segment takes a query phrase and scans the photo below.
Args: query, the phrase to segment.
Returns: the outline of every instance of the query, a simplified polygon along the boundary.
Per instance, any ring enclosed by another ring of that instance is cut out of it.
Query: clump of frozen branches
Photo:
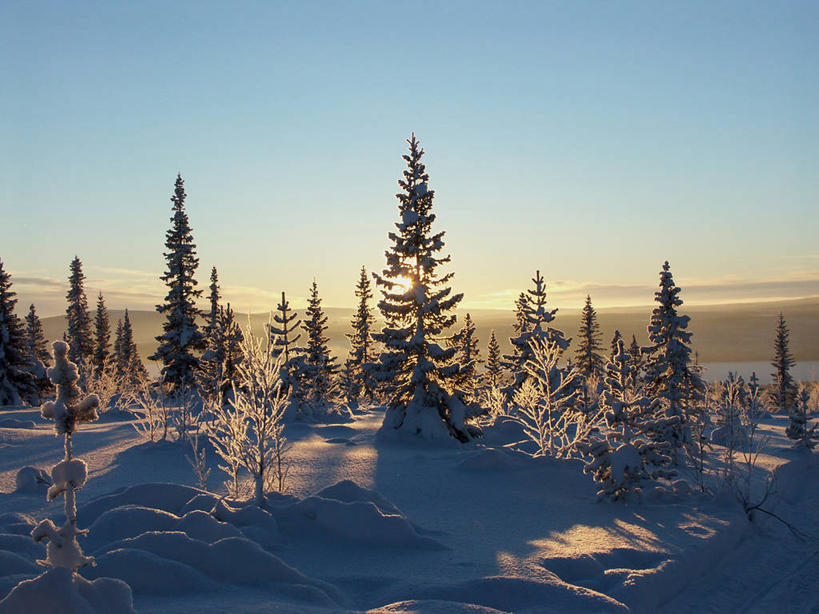
[[[113,369],[105,366],[99,367],[92,364],[88,366],[85,382],[85,391],[89,394],[93,394],[97,396],[99,400],[99,411],[104,412],[111,408],[111,404],[118,399],[120,384],[119,379]]]
[[[171,410],[163,390],[161,379],[155,386],[144,377],[134,381],[125,393],[127,401],[128,410],[138,418],[133,424],[134,429],[146,440],[150,442],[166,440],[171,424]]]
[[[56,387],[56,400],[47,402],[40,407],[43,418],[54,420],[56,434],[64,436],[65,457],[51,469],[52,484],[47,493],[48,500],[52,500],[61,494],[65,497],[65,524],[58,529],[50,519],[43,520],[32,530],[31,535],[36,542],[48,539],[46,560],[36,561],[43,566],[68,568],[72,571],[93,563],[95,559],[84,555],[77,541],[77,536],[86,534],[87,530],[77,529],[77,512],[75,492],[83,486],[87,477],[87,467],[83,460],[72,457],[72,437],[79,423],[96,420],[99,400],[94,394],[83,397],[77,382],[79,376],[77,365],[67,359],[69,347],[65,342],[58,341],[53,344],[55,365],[47,370],[49,379]]]
[[[601,418],[601,411],[587,412],[573,409],[578,389],[576,385],[577,369],[560,369],[558,364],[563,348],[557,340],[534,337],[529,340],[530,355],[523,366],[527,375],[513,395],[513,402],[517,409],[516,417],[523,424],[525,433],[537,446],[536,456],[548,455],[559,459],[578,456],[577,443],[586,440]]]
[[[241,343],[243,358],[237,369],[238,375],[233,385],[233,397],[228,406],[221,407],[217,405],[213,407],[214,416],[208,427],[208,433],[217,453],[224,462],[228,473],[233,480],[232,491],[239,493],[239,472],[242,468],[248,471],[254,482],[255,502],[262,508],[265,502],[265,493],[271,490],[283,491],[289,468],[287,456],[289,447],[284,434],[284,412],[287,401],[280,375],[281,362],[273,357],[270,341],[253,336],[249,326]]]
[[[189,438],[191,450],[191,454],[186,457],[196,475],[199,487],[203,490],[207,490],[207,484],[211,471],[207,464],[206,449],[199,446],[199,433],[198,431]]]

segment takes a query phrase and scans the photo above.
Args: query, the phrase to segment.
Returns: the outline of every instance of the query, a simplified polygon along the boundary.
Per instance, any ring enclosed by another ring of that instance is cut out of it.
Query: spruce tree
[[[653,310],[648,330],[650,346],[643,348],[642,353],[645,357],[644,381],[648,395],[662,402],[664,412],[668,418],[678,418],[662,436],[672,443],[675,450],[690,442],[687,423],[688,415],[692,403],[703,399],[704,383],[692,367],[690,346],[692,333],[687,331],[690,320],[689,316],[679,315],[677,310],[684,302],[678,297],[681,289],[675,285],[667,260],[660,273],[659,289],[655,294],[655,300],[659,305]]]
[[[330,354],[329,345],[329,338],[325,335],[328,319],[321,306],[321,299],[318,293],[317,284],[314,279],[311,287],[305,321],[301,324],[307,336],[303,365],[303,372],[304,390],[311,405],[318,406],[328,402],[333,384],[333,378],[339,369],[336,363],[336,358]]]
[[[222,391],[223,384],[222,371],[224,359],[224,342],[219,325],[220,315],[218,275],[217,270],[214,266],[210,273],[209,299],[210,309],[205,315],[206,324],[204,328],[205,344],[205,350],[200,359],[196,375],[200,392],[204,397],[212,402],[217,400],[221,402],[223,398]]]
[[[84,287],[85,276],[82,270],[82,264],[79,257],[75,256],[70,265],[69,288],[66,298],[68,303],[66,311],[67,317],[67,329],[66,340],[69,345],[69,360],[79,365],[82,380],[83,367],[93,361],[94,343],[91,328],[91,319]]]
[[[197,282],[194,276],[199,262],[185,206],[186,193],[184,189],[184,182],[180,174],[177,178],[171,200],[173,204],[172,227],[167,231],[165,244],[168,251],[164,253],[168,270],[161,278],[169,288],[165,303],[156,307],[157,311],[167,317],[163,325],[164,333],[156,338],[160,345],[150,360],[162,360],[162,374],[164,382],[174,391],[191,387],[194,383],[194,374],[198,365],[197,352],[204,349],[205,342],[196,320],[201,314],[194,302],[201,296],[201,290],[196,289]]]
[[[585,409],[589,409],[591,396],[590,385],[597,378],[601,378],[606,364],[600,353],[600,328],[595,310],[592,305],[590,297],[588,294],[581,315],[581,323],[578,336],[578,346],[575,352],[575,363],[580,375],[582,387],[582,401]]]
[[[121,318],[117,321],[117,325],[113,345],[113,354],[112,358],[115,369],[116,375],[121,377],[124,373],[123,370],[123,366],[125,362],[123,356],[124,355],[122,342],[123,336],[123,323]]]
[[[20,405],[25,400],[34,398],[36,394],[36,386],[28,355],[26,333],[22,323],[14,312],[17,301],[15,292],[11,290],[11,275],[4,271],[3,263],[0,259],[0,405]]]
[[[476,327],[469,313],[464,317],[464,327],[453,336],[450,343],[456,350],[455,360],[459,363],[461,371],[456,381],[457,387],[470,398],[474,399],[478,388],[478,365],[483,362],[480,358],[479,340],[476,336]]]
[[[817,424],[810,425],[808,421],[810,396],[810,392],[804,384],[798,392],[796,400],[789,413],[789,423],[786,429],[785,433],[788,438],[795,441],[794,447],[803,447],[809,449],[813,449],[819,442],[819,434],[817,431]]]
[[[449,285],[454,273],[440,273],[439,268],[450,261],[450,257],[439,255],[444,247],[444,233],[431,230],[437,216],[432,211],[434,191],[429,188],[429,176],[422,161],[424,152],[414,134],[409,138],[409,153],[403,156],[407,166],[399,183],[401,190],[396,196],[399,202],[399,221],[395,224],[397,231],[387,234],[391,244],[386,252],[386,266],[381,275],[373,274],[383,297],[378,305],[387,325],[373,338],[384,345],[377,363],[371,364],[370,371],[383,386],[388,406],[382,427],[384,434],[397,431],[430,439],[453,437],[460,441],[468,441],[473,435],[465,424],[468,408],[450,391],[459,375],[459,365],[454,362],[455,348],[444,348],[438,343],[445,339],[447,330],[455,323],[454,309],[463,298],[463,294],[453,294]]]
[[[355,295],[358,300],[358,306],[351,323],[353,332],[346,335],[350,341],[349,359],[345,362],[345,371],[349,371],[348,375],[349,395],[352,400],[363,396],[371,400],[375,394],[376,383],[364,367],[374,359],[374,351],[372,335],[374,328],[375,320],[370,303],[373,297],[370,280],[365,267],[362,265],[359,279],[355,291]]]
[[[510,339],[513,347],[513,354],[503,356],[506,360],[505,365],[513,374],[515,380],[506,388],[507,397],[511,397],[518,390],[525,380],[531,377],[525,366],[533,357],[531,343],[541,341],[547,344],[555,344],[560,351],[566,351],[571,339],[566,339],[563,332],[548,326],[554,319],[558,309],[547,310],[546,305],[546,288],[544,279],[537,269],[536,275],[532,280],[534,287],[527,291],[527,295],[518,299],[516,304],[519,311],[515,328],[518,335]]]
[[[220,298],[220,287],[218,284],[218,273],[216,267],[212,267],[210,276],[209,297],[208,297],[210,308],[208,313],[205,318],[207,324],[205,328],[205,336],[207,337],[211,332],[217,328],[220,308],[219,302]]]
[[[774,357],[771,363],[775,370],[772,374],[773,380],[773,394],[780,412],[789,413],[795,407],[797,391],[796,385],[789,369],[796,364],[789,349],[789,331],[782,313],[780,313],[778,320],[774,342]]]
[[[122,333],[120,342],[121,360],[119,367],[119,371],[124,374],[129,381],[134,382],[147,377],[147,373],[138,352],[136,343],[134,339],[132,326],[129,315],[128,309],[126,309],[123,316]]]
[[[35,305],[32,304],[26,317],[26,328],[29,351],[29,355],[40,362],[46,367],[50,366],[51,360],[51,354],[48,349],[48,343],[44,335],[42,323],[36,311]]]
[[[503,373],[503,367],[501,361],[500,345],[497,340],[494,329],[492,330],[488,344],[487,352],[486,371],[489,383],[492,388],[499,388]]]
[[[238,383],[239,374],[238,369],[243,360],[242,345],[244,338],[241,328],[235,318],[234,312],[229,302],[225,307],[220,307],[218,326],[223,347],[223,354],[222,377],[224,382],[223,395],[225,399],[232,389],[234,383]]]
[[[99,372],[106,368],[108,364],[111,349],[110,338],[110,325],[108,312],[104,302],[103,293],[99,292],[94,323],[95,325],[95,344],[93,358],[93,362],[95,369]]]
[[[32,402],[40,402],[54,390],[47,374],[47,369],[51,361],[51,355],[44,335],[41,321],[33,304],[25,318],[26,354],[30,372],[34,380],[34,386],[36,390],[36,398],[32,397]]]
[[[277,306],[277,311],[272,318],[275,323],[268,326],[273,358],[283,357],[280,372],[280,376],[285,387],[285,392],[289,394],[291,399],[297,400],[300,394],[299,383],[301,376],[301,364],[303,356],[303,349],[297,345],[302,334],[297,333],[301,323],[296,312],[291,310],[284,291],[282,291],[281,301]]]
[[[616,329],[611,340],[610,344],[610,348],[609,361],[613,359],[617,351],[617,347],[618,341],[622,340],[622,335],[619,329]]]

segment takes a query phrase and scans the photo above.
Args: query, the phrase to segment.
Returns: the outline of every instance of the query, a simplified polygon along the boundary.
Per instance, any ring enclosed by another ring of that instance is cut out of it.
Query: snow
[[[26,494],[37,495],[44,494],[51,483],[51,479],[48,475],[45,470],[30,466],[25,466],[18,471],[15,478],[15,492]]]
[[[816,452],[792,450],[784,434],[787,416],[763,420],[762,430],[769,439],[759,463],[776,473],[777,492],[771,510],[794,522],[808,537],[801,543],[776,521],[761,515],[750,525],[732,497],[700,496],[686,481],[664,482],[656,491],[646,489],[643,504],[595,503],[596,486],[576,462],[531,457],[521,445],[520,425],[510,418],[498,418],[475,443],[452,445],[376,437],[384,414],[379,410],[360,413],[346,425],[293,424],[286,427],[293,454],[287,495],[268,494],[264,509],[224,497],[215,460],[210,492],[198,489],[183,446],[172,443],[144,444],[127,420],[86,424],[73,443],[87,465],[88,480],[79,495],[78,525],[90,531],[78,541],[98,566],[81,568],[76,586],[60,581],[61,570],[44,571],[33,562],[44,557],[44,546],[33,543],[28,535],[42,518],[56,515],[41,486],[37,497],[15,492],[19,467],[49,465],[61,455],[59,442],[32,409],[11,409],[13,419],[36,421],[37,429],[9,430],[0,460],[0,599],[21,581],[34,580],[71,594],[78,612],[115,611],[94,606],[88,586],[130,586],[138,612],[292,612],[520,612],[717,611],[809,611],[818,607],[815,589],[819,527]],[[28,611],[62,611],[43,603]],[[717,463],[723,450],[716,444],[710,462]],[[351,446],[330,443],[338,437],[356,443]]]

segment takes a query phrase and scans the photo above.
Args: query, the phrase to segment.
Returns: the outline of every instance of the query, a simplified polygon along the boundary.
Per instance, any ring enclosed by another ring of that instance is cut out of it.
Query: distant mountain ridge
[[[784,314],[791,332],[791,349],[796,361],[819,361],[819,298],[781,301],[731,304],[710,306],[683,306],[682,313],[691,316],[690,330],[694,333],[693,344],[701,362],[765,361],[770,359],[775,320],[780,311]],[[632,333],[637,333],[638,343],[647,344],[646,329],[651,311],[650,307],[599,308],[598,316],[602,331],[604,348],[608,351],[609,343],[615,329],[619,329],[629,343]],[[509,339],[512,335],[513,314],[511,310],[460,309],[460,316],[469,312],[475,320],[483,358],[490,333],[494,329],[504,351],[510,351]],[[151,355],[156,347],[155,337],[162,332],[163,316],[155,311],[129,311],[138,348],[143,357]],[[345,357],[349,348],[345,334],[349,332],[353,309],[330,307],[326,309],[331,349],[340,356]],[[560,309],[553,324],[569,336],[577,337],[580,309]],[[44,332],[47,339],[61,339],[65,328],[65,318],[61,316],[43,318]],[[256,334],[262,334],[269,316],[266,312],[251,315],[252,328]],[[123,310],[109,310],[113,337],[117,320],[123,316]],[[247,326],[247,314],[237,314],[237,320],[243,328]]]

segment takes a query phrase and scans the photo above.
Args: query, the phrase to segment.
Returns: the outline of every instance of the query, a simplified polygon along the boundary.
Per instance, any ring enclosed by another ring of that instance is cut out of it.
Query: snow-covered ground
[[[629,505],[595,502],[595,486],[576,462],[532,458],[507,446],[521,437],[509,421],[493,428],[476,444],[437,447],[384,442],[375,437],[383,415],[375,411],[360,415],[347,425],[288,425],[287,435],[293,444],[288,496],[270,496],[270,513],[219,502],[217,498],[193,488],[197,481],[187,460],[190,449],[175,443],[143,443],[128,420],[107,417],[83,427],[74,439],[74,452],[89,464],[89,479],[78,495],[78,525],[91,531],[81,542],[86,553],[97,557],[97,567],[80,570],[85,578],[118,577],[130,582],[138,612],[307,612],[311,611],[458,612],[618,612],[806,612],[819,610],[819,493],[816,454],[792,451],[782,434],[786,420],[776,416],[762,425],[770,440],[759,464],[777,472],[777,493],[767,507],[793,523],[804,535],[798,540],[780,523],[762,515],[751,525],[732,498],[684,494],[661,501]],[[41,573],[33,561],[44,553],[27,535],[32,521],[61,518],[61,504],[45,502],[45,486],[16,493],[16,474],[23,465],[47,469],[62,456],[62,443],[34,408],[0,411],[0,599],[19,581]],[[220,494],[223,476],[215,467],[208,486]],[[159,483],[188,486],[140,486]]]

